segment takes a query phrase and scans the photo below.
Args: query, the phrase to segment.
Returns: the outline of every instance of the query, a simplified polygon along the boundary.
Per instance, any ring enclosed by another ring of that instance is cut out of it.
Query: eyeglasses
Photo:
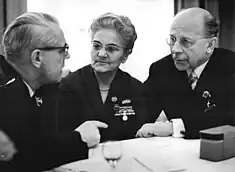
[[[196,40],[193,40],[189,38],[183,37],[182,37],[178,40],[180,45],[184,48],[189,48],[196,44],[196,43],[198,40],[212,38],[210,37],[206,37],[200,38]],[[166,40],[168,45],[172,47],[174,46],[177,41],[177,38],[173,36],[169,36]]]
[[[93,50],[98,51],[102,49],[103,48],[109,53],[113,53],[119,51],[124,48],[125,49],[126,47],[121,46],[113,44],[111,44],[103,46],[101,43],[97,42],[92,42],[92,46]]]
[[[69,56],[68,55],[68,53],[69,47],[67,43],[65,43],[65,45],[61,47],[59,45],[58,47],[52,46],[36,48],[36,49],[48,51],[56,50],[60,50],[61,52],[61,54],[62,52],[65,57]]]

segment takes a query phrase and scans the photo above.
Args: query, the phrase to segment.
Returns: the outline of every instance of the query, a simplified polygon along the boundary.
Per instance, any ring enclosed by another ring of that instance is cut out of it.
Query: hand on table
[[[74,170],[62,167],[57,167],[59,168],[54,168],[54,169],[47,171],[43,171],[46,172],[77,172]]]
[[[16,148],[15,148],[14,144],[11,140],[4,132],[0,130],[0,161],[10,161],[17,152]]]
[[[101,138],[99,130],[99,128],[107,128],[108,126],[108,125],[102,122],[98,121],[86,121],[78,127],[78,128],[74,130],[77,131],[80,133],[82,141],[86,142],[89,148],[92,147],[93,147],[100,143],[100,138]]]
[[[172,135],[173,133],[173,126],[172,122],[166,121],[168,122],[157,121],[154,123],[147,123],[145,124],[137,131],[136,136],[139,137],[146,137],[159,136],[163,137]]]

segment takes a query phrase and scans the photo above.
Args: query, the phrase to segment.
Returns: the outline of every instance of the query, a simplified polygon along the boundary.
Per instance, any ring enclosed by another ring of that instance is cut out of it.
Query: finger
[[[98,146],[99,143],[87,143],[88,148],[91,149],[92,149]]]
[[[88,148],[92,148],[97,147],[97,146],[100,142],[100,139],[94,139],[96,140],[89,141],[87,142]]]
[[[90,135],[90,139],[89,140],[93,141],[91,142],[99,143],[101,138],[101,136],[98,129],[96,128],[95,132],[91,133]]]
[[[140,132],[138,130],[135,136],[136,137],[141,137]]]
[[[149,133],[143,133],[143,137],[146,137],[144,138],[149,137],[152,135]]]
[[[142,136],[140,136],[145,138],[148,137],[148,133],[142,133]]]
[[[153,133],[154,132],[149,131],[145,131],[143,132],[142,133],[142,137],[146,137],[145,138],[154,136]]]
[[[100,141],[101,137],[102,136],[98,133],[96,137],[98,144]]]
[[[136,136],[137,137],[142,137],[142,135],[143,129],[141,128],[137,131]]]
[[[145,133],[142,129],[138,131],[136,135],[138,136],[136,137],[145,137]]]
[[[101,128],[108,128],[108,125],[106,123],[98,121],[92,121],[92,122],[96,127]]]

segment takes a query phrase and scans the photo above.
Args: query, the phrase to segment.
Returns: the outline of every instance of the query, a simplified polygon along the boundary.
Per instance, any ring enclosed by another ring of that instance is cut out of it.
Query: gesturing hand
[[[95,145],[99,144],[101,136],[100,135],[99,128],[107,128],[108,126],[108,125],[102,122],[98,121],[86,121],[77,128],[74,130],[77,131],[80,133],[82,141],[86,142],[89,148],[92,147],[97,146]]]
[[[0,130],[0,161],[7,161],[11,160],[16,153],[17,151],[15,147],[13,142],[10,139],[4,132]]]

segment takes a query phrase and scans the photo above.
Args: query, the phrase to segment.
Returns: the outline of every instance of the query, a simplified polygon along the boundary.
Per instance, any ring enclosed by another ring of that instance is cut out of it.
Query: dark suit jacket
[[[142,83],[125,72],[118,70],[114,79],[112,82],[106,101],[103,104],[97,80],[93,71],[92,67],[88,65],[70,74],[62,80],[61,84],[61,88],[65,93],[63,97],[59,102],[59,111],[60,115],[59,122],[62,130],[72,130],[83,122],[87,120],[98,120],[104,122],[108,124],[108,129],[100,129],[101,135],[101,141],[114,140],[118,140],[134,138],[137,131],[141,126],[144,122],[145,115],[145,109],[143,97],[142,95],[143,87]],[[133,109],[136,114],[128,116],[128,120],[124,122],[123,118],[122,113],[124,109],[132,111]],[[116,115],[121,114],[120,117]]]
[[[19,171],[33,171],[37,172],[53,168],[69,162],[86,158],[88,153],[87,147],[85,143],[81,141],[80,135],[78,132],[58,133],[57,122],[57,96],[59,95],[58,88],[58,84],[53,84],[41,87],[39,91],[43,99],[43,104],[38,108],[35,103],[35,99],[30,97],[28,89],[21,79],[19,78],[13,82],[1,87],[0,90],[0,129],[4,131],[13,141],[18,151],[11,162],[0,162],[0,171],[8,171],[12,172]]]
[[[197,83],[195,90],[193,91],[188,83],[187,73],[184,71],[178,71],[173,62],[171,55],[169,55],[151,65],[148,79],[145,82],[146,93],[149,116],[149,121],[154,122],[163,109],[169,119],[176,118],[182,118],[186,128],[186,137],[191,138],[197,138],[199,135],[199,130],[221,125],[226,124],[232,124],[232,115],[234,115],[234,110],[235,104],[234,99],[235,95],[234,93],[235,89],[234,85],[235,71],[235,57],[234,53],[228,50],[222,49],[215,49],[215,50],[200,77]],[[208,98],[203,98],[203,94],[206,90],[211,94],[210,103],[217,106],[208,108],[207,107]]]
[[[18,74],[12,66],[6,61],[4,56],[0,55],[0,85],[3,85],[8,81],[13,78],[20,75],[18,75]]]

